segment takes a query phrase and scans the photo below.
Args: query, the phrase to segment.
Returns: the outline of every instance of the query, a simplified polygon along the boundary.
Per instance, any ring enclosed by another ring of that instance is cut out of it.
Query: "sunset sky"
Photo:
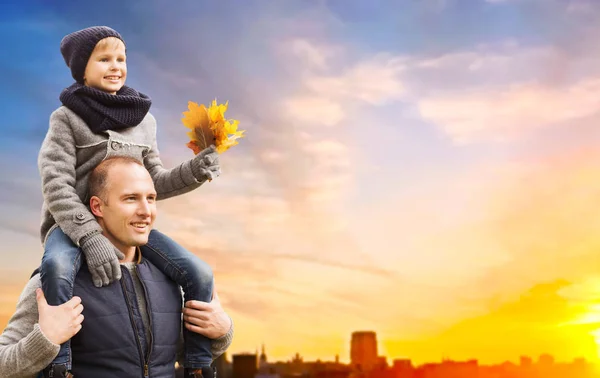
[[[109,25],[124,35],[128,52],[128,84],[151,97],[163,162],[169,168],[193,156],[181,118],[189,102],[229,101],[228,116],[239,120],[247,138],[221,156],[222,176],[189,194],[160,202],[157,227],[212,264],[222,304],[235,321],[236,337],[228,353],[253,352],[265,342],[270,360],[289,360],[297,351],[306,359],[349,360],[350,333],[357,330],[376,330],[381,354],[391,358],[408,357],[417,362],[477,358],[483,363],[517,361],[520,355],[553,354],[558,360],[597,359],[600,341],[600,143],[600,2],[593,0],[436,0],[402,1],[324,0],[296,1],[112,1],[49,2],[39,0],[0,6],[0,31],[3,36],[0,139],[0,330],[14,311],[17,297],[43,255],[38,235],[42,200],[36,159],[52,111],[59,106],[58,94],[73,81],[58,48],[63,35],[91,25]]]

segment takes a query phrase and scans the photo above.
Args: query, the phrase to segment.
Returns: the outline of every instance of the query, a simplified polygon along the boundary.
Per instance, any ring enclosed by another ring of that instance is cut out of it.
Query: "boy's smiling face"
[[[114,94],[122,88],[125,83],[127,72],[125,44],[117,38],[109,37],[98,42],[89,59],[85,70],[84,79],[85,85],[112,94]]]

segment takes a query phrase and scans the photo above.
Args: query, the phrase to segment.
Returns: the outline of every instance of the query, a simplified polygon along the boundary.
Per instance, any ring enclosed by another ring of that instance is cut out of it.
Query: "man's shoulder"
[[[33,292],[36,289],[41,287],[41,276],[40,272],[37,272],[33,275],[32,275],[26,285],[26,288],[29,287],[33,288]]]

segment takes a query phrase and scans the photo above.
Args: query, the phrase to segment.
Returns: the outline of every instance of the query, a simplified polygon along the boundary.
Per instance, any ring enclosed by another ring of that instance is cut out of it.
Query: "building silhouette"
[[[351,338],[351,366],[360,371],[369,371],[378,365],[379,361],[378,357],[378,353],[376,333],[373,331],[357,331],[352,333]]]
[[[259,360],[259,364],[258,369],[261,373],[264,373],[268,371],[268,365],[266,352],[264,343],[262,345],[261,352]]]
[[[230,365],[227,360],[227,356],[226,352],[225,352],[214,361],[212,365],[217,371],[217,376],[220,378],[227,378],[231,376]]]
[[[255,376],[255,378],[280,378],[280,375],[276,371],[275,367],[270,365],[267,360],[267,356],[264,343],[262,346],[258,367],[258,372]]]
[[[254,378],[258,371],[257,364],[257,355],[255,354],[243,353],[245,354],[234,354],[232,357],[232,378]]]

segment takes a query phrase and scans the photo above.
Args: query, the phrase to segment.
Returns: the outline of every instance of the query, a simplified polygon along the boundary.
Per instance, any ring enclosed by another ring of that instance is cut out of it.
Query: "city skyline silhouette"
[[[305,361],[299,352],[286,361],[270,361],[266,351],[266,345],[262,345],[260,353],[239,353],[231,355],[231,359],[227,359],[227,354],[222,356],[213,364],[224,378],[285,378],[289,377],[322,378],[465,378],[518,378],[551,377],[588,378],[597,376],[600,370],[598,365],[581,358],[566,362],[556,361],[552,355],[543,352],[536,358],[521,355],[517,363],[506,361],[494,364],[481,364],[476,358],[460,361],[447,358],[416,365],[410,358],[396,358],[389,361],[386,356],[379,355],[376,331],[354,331],[352,335],[349,347],[352,360],[348,363],[341,363],[337,355],[334,360]]]

